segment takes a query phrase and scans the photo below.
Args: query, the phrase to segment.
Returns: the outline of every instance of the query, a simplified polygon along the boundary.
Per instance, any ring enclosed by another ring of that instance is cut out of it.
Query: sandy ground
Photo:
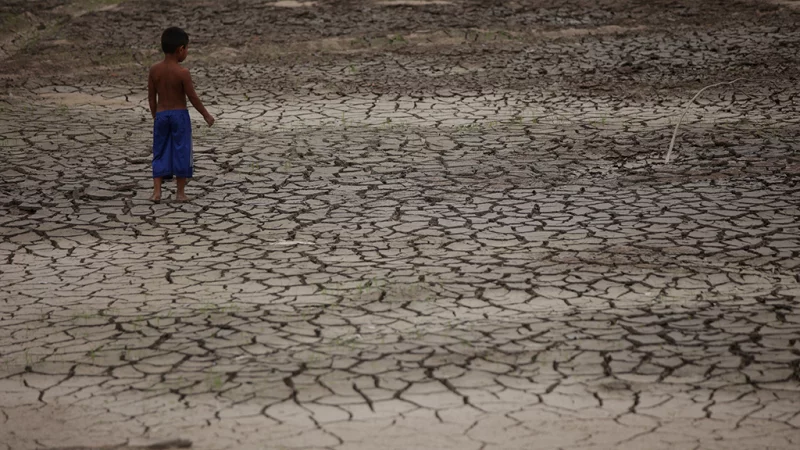
[[[798,1],[467,1],[257,1],[8,0],[0,4],[0,446],[2,450],[39,449],[268,449],[796,449],[800,443],[800,154],[798,150]],[[202,97],[219,122],[209,130],[195,117],[195,176],[187,189],[193,203],[173,203],[173,184],[161,204],[150,204],[150,121],[145,92],[147,67],[159,59],[158,36],[169,25],[183,26],[191,35],[189,66]],[[685,110],[670,163],[664,161],[676,122]],[[706,91],[687,111],[683,107],[704,85],[738,80]]]

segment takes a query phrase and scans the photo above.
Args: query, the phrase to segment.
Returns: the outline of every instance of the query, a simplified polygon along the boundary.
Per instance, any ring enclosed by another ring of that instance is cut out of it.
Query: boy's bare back
[[[181,66],[177,60],[168,55],[164,60],[151,67],[148,79],[148,87],[151,111],[154,118],[157,112],[172,110],[187,109],[187,97],[196,110],[201,113],[210,127],[215,120],[204,107],[196,92],[188,69]]]
[[[150,79],[155,91],[157,98],[157,112],[187,108],[185,83],[187,79],[190,79],[188,70],[178,64],[167,61],[162,61],[152,66],[150,73]]]

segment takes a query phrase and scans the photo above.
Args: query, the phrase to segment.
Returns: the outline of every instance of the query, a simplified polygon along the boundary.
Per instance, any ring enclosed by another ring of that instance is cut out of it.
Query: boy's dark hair
[[[189,43],[189,36],[183,29],[176,27],[170,27],[163,32],[161,38],[162,51],[167,54],[173,54],[182,46],[187,46]]]

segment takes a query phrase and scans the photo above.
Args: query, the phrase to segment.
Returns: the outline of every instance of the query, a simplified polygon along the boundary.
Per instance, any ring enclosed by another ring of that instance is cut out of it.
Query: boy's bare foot
[[[161,177],[156,177],[153,179],[154,183],[154,188],[153,193],[150,198],[150,202],[159,203],[161,199],[162,188],[161,190],[163,178]]]
[[[185,194],[185,187],[187,183],[187,178],[183,177],[176,177],[177,181],[176,200],[178,202],[188,202],[189,198]]]

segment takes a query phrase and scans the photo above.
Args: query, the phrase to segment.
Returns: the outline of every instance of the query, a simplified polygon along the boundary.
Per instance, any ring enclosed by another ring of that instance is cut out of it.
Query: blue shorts
[[[173,176],[181,178],[191,178],[193,173],[192,135],[190,114],[187,109],[171,110],[158,112],[155,117],[153,136],[153,161],[152,165],[154,178],[164,177],[168,179]]]

